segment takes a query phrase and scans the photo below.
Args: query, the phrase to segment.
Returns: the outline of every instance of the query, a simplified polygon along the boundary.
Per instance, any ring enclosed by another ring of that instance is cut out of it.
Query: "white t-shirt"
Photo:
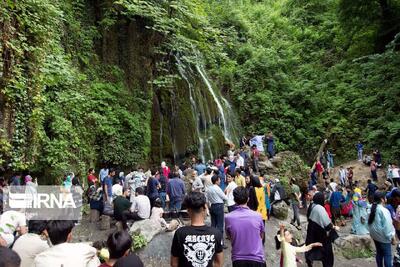
[[[12,210],[3,213],[0,218],[0,232],[3,232],[9,234],[13,234],[15,230],[19,227],[26,226],[26,218],[24,214],[23,213]]]
[[[256,145],[258,150],[260,151],[258,152],[264,152],[263,142],[265,137],[264,135],[257,135],[259,136],[254,136],[250,141],[250,146],[251,146],[255,144]]]
[[[399,168],[395,167],[397,168],[393,168],[392,171],[392,177],[395,178],[400,178],[399,172]]]
[[[332,182],[328,185],[331,187],[332,191],[336,191],[337,185],[337,183],[333,182]]]
[[[228,198],[227,203],[228,207],[229,206],[235,205],[233,194],[233,190],[237,187],[237,184],[233,181],[231,182],[230,182],[226,188],[227,198]]]
[[[42,239],[38,234],[28,233],[23,235],[15,241],[13,248],[14,251],[20,256],[21,260],[21,267],[32,267],[33,263],[36,256],[44,251],[49,248],[47,241]]]
[[[134,212],[137,212],[138,216],[142,218],[143,219],[147,219],[150,217],[151,209],[150,201],[148,197],[144,195],[139,195],[135,197],[135,201],[133,209]]]
[[[243,157],[239,155],[237,160],[236,163],[236,167],[239,168],[244,166],[244,159]]]

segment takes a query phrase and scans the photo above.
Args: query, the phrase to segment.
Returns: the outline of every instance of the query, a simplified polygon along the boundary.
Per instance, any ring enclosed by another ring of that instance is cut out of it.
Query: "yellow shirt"
[[[236,186],[241,186],[246,187],[245,178],[241,175],[235,177],[235,183],[238,185]]]
[[[262,187],[255,187],[256,196],[258,201],[258,205],[257,212],[261,214],[263,220],[267,220],[268,218],[267,214],[267,210],[265,202],[265,195],[264,188]]]

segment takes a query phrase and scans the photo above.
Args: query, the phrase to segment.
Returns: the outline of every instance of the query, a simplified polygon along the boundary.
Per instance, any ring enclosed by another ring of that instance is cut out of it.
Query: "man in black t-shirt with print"
[[[191,221],[191,226],[180,227],[175,233],[172,244],[171,251],[171,267],[221,267],[223,264],[223,257],[222,234],[216,228],[210,227],[205,225],[204,220],[206,213],[206,200],[204,194],[197,192],[191,192],[185,197],[184,204],[187,208]]]

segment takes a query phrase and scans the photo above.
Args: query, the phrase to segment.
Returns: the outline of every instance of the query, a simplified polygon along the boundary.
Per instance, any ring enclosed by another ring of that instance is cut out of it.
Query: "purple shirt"
[[[247,260],[265,263],[264,248],[262,244],[261,233],[265,232],[264,224],[260,214],[245,207],[238,206],[235,210],[225,215],[226,232],[231,237],[232,247],[232,261],[243,260]]]

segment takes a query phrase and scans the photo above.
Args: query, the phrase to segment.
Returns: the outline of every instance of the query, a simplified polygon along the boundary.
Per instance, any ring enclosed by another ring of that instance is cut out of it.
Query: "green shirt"
[[[123,211],[128,210],[129,210],[132,204],[127,198],[122,196],[119,196],[115,198],[113,203],[114,205],[114,216],[117,220],[122,218],[122,215]]]
[[[299,195],[300,193],[300,189],[298,185],[294,184],[291,187],[292,193],[292,197],[291,199],[293,204],[299,204],[299,200],[298,202],[296,195]]]

